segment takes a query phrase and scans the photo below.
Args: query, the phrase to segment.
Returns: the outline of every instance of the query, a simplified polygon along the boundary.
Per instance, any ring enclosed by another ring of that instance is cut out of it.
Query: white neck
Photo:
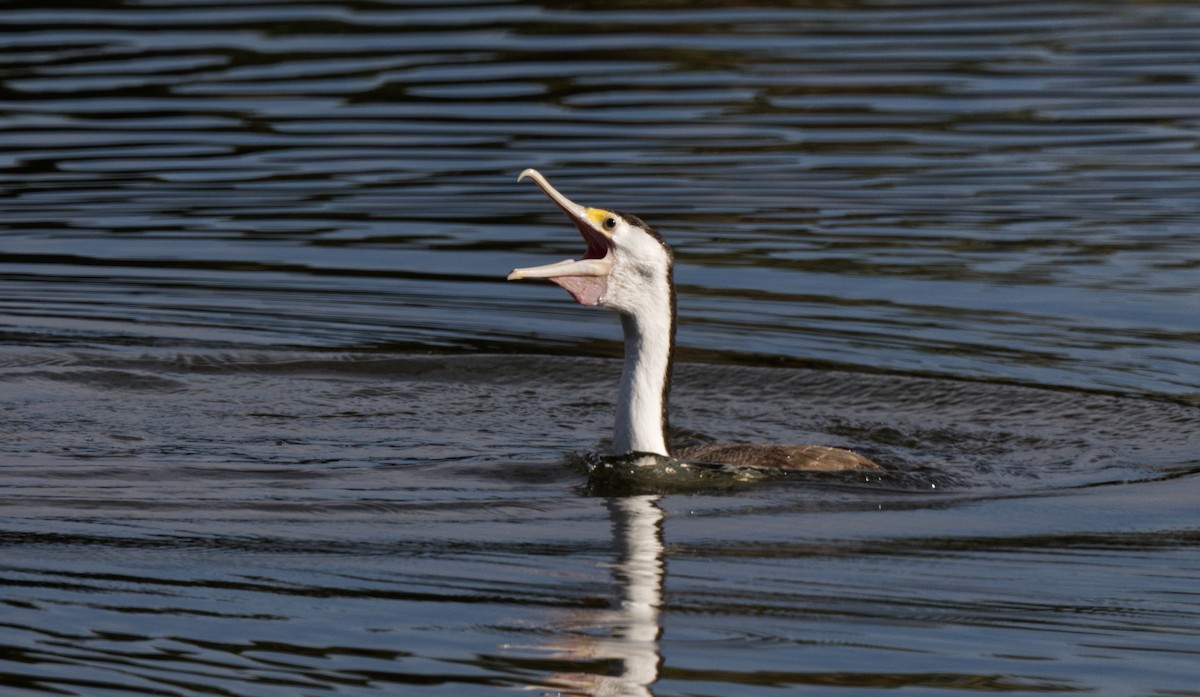
[[[665,435],[675,320],[674,294],[669,275],[654,284],[654,292],[640,296],[637,306],[621,309],[621,319],[625,343],[625,356],[619,392],[612,454],[622,455],[633,451],[669,455]]]

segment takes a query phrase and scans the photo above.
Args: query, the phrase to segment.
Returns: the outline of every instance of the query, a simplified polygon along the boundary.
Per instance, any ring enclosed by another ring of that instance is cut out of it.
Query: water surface
[[[0,15],[0,683],[5,694],[160,695],[490,694],[527,688],[544,694],[723,695],[1033,692],[1200,696],[1200,458],[1200,236],[1200,6],[1184,2],[654,4],[133,1],[6,3]],[[578,255],[583,243],[558,211],[516,173],[535,166],[578,202],[633,212],[657,226],[676,249],[680,314],[673,440],[809,441],[857,448],[886,465],[881,475],[794,475],[697,490],[610,491],[588,482],[587,463],[607,446],[621,343],[613,316],[576,307],[557,287],[503,281],[508,270]]]

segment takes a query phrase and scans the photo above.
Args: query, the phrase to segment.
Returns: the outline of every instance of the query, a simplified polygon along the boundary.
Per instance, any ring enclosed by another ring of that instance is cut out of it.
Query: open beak
[[[581,206],[571,201],[555,189],[540,173],[533,169],[526,169],[519,175],[518,182],[530,177],[546,194],[575,224],[586,243],[586,249],[581,259],[570,259],[542,266],[515,269],[507,276],[507,280],[519,280],[529,278],[545,278],[565,288],[581,305],[600,305],[607,287],[607,279],[614,263],[612,237],[600,227],[600,222],[607,214],[600,210]]]

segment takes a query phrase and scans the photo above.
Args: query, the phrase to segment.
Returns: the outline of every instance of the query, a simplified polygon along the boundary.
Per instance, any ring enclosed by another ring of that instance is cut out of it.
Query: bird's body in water
[[[512,271],[507,279],[545,278],[561,286],[581,305],[610,307],[620,314],[625,343],[625,355],[618,398],[612,454],[647,453],[688,461],[725,464],[743,467],[829,471],[879,468],[874,462],[849,450],[816,445],[707,444],[670,451],[666,438],[676,314],[672,251],[661,236],[634,215],[576,205],[560,193],[536,170],[526,169],[519,179],[530,178],[565,212],[579,230],[587,245],[583,258]]]

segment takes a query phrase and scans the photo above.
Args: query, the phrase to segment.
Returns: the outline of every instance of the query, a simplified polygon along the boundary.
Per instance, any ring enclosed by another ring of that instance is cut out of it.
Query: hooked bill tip
[[[518,177],[518,182],[522,181],[528,177],[532,177],[536,178],[539,174],[536,169],[528,168],[523,170]]]

